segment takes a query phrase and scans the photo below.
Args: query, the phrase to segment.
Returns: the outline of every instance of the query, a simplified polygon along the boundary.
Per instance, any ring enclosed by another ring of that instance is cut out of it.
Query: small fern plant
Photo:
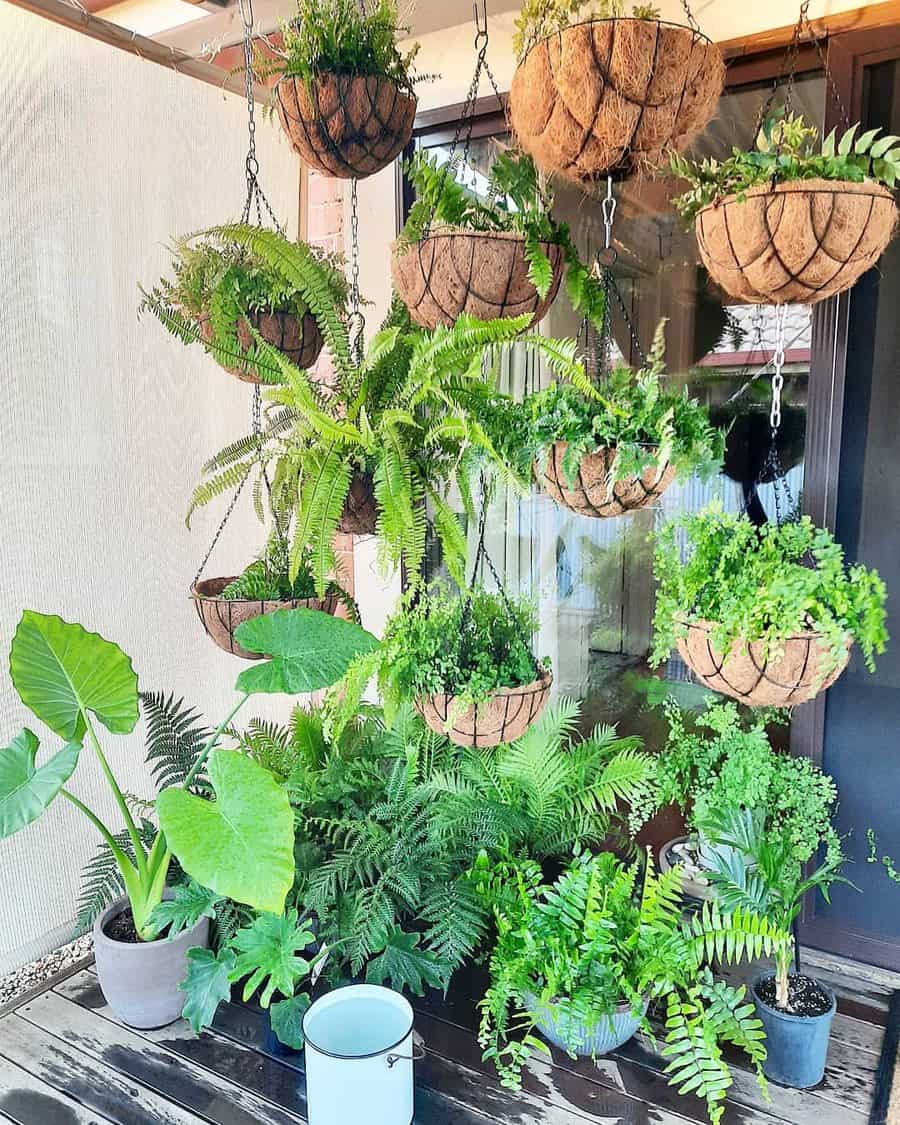
[[[649,861],[626,865],[609,852],[577,854],[553,885],[544,885],[539,867],[531,861],[480,863],[473,874],[480,894],[493,910],[497,937],[489,962],[490,985],[481,1003],[480,1043],[486,1058],[494,1061],[504,1085],[519,1088],[522,1067],[533,1050],[549,1051],[534,1029],[549,1020],[571,1055],[584,1053],[584,1038],[624,1005],[645,1033],[653,1035],[646,1011],[650,1001],[665,1005],[665,1055],[670,1084],[705,1099],[712,1125],[722,1119],[724,1098],[733,1080],[722,1049],[727,1043],[745,1050],[764,1084],[760,1064],[765,1060],[764,1033],[744,990],[714,979],[707,965],[715,956],[734,962],[770,954],[788,944],[790,937],[763,918],[739,908],[727,915],[709,901],[692,918],[681,918],[681,869],[657,875]]]
[[[270,539],[261,557],[248,565],[241,574],[236,577],[223,588],[220,596],[226,600],[277,601],[290,602],[296,600],[313,599],[316,595],[316,586],[313,576],[308,553],[302,559],[295,578],[290,578],[289,548],[286,539],[275,533]],[[359,621],[358,608],[353,598],[337,580],[332,579],[327,583],[325,593],[335,598],[345,609],[353,620]]]
[[[553,199],[550,187],[542,184],[531,156],[507,150],[497,155],[491,167],[484,201],[456,179],[457,161],[439,166],[437,158],[420,149],[406,165],[407,175],[416,189],[416,196],[396,246],[401,252],[422,239],[430,227],[437,226],[476,232],[512,232],[523,236],[529,278],[542,299],[549,292],[553,279],[553,268],[543,244],[557,245],[562,249],[566,268],[566,291],[574,311],[602,331],[605,305],[603,286],[581,259],[567,224],[557,221],[552,214]]]
[[[308,276],[308,249],[287,243],[269,231],[233,226],[219,229],[221,237],[245,245],[275,271],[299,288],[318,322],[335,366],[336,391],[326,392],[256,334],[257,346],[280,371],[283,385],[266,392],[273,406],[259,435],[250,435],[221,451],[204,468],[204,479],[195,490],[190,511],[237,487],[251,474],[270,474],[272,502],[283,524],[294,523],[289,575],[293,581],[308,550],[317,591],[321,595],[335,567],[332,543],[355,478],[372,482],[381,560],[385,567],[404,563],[410,576],[418,573],[424,556],[427,524],[430,517],[452,577],[462,582],[466,553],[465,535],[447,500],[452,485],[459,490],[467,514],[474,520],[473,484],[486,464],[510,480],[508,465],[483,430],[477,408],[486,381],[494,379],[489,360],[515,343],[544,358],[557,377],[571,380],[589,395],[592,387],[575,355],[577,342],[526,334],[527,318],[482,322],[462,316],[451,329],[440,327],[430,333],[412,328],[403,305],[396,304],[358,363],[340,309],[326,284]]]

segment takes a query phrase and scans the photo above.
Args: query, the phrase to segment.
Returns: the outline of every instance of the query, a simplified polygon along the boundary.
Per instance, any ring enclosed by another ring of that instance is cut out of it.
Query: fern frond
[[[146,741],[146,760],[156,785],[159,789],[182,784],[214,732],[205,723],[199,713],[172,694],[141,692],[140,697],[141,706],[147,726]],[[202,768],[192,781],[192,789],[201,792],[209,792],[209,783]]]

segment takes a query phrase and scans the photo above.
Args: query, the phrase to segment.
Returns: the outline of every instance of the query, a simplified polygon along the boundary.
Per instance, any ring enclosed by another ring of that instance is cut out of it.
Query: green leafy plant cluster
[[[665,1002],[664,1054],[671,1085],[705,1098],[712,1123],[721,1120],[724,1099],[733,1079],[722,1048],[729,1043],[745,1051],[758,1072],[765,1057],[764,1034],[743,987],[735,989],[713,979],[707,965],[716,957],[734,962],[773,953],[789,941],[788,934],[753,912],[739,907],[725,914],[716,903],[707,903],[691,918],[682,918],[679,867],[657,876],[649,862],[626,865],[610,852],[577,854],[553,885],[544,885],[539,867],[531,862],[491,866],[485,862],[477,872],[480,891],[492,907],[498,937],[490,959],[490,986],[483,1000],[479,1038],[486,1057],[494,1060],[504,1084],[517,1089],[523,1064],[533,1049],[548,1049],[534,1033],[535,1022],[548,1013],[574,1055],[585,1030],[592,1031],[623,1003],[637,1017],[651,1000]],[[651,1033],[650,1021],[644,1015],[640,1026]]]
[[[288,542],[278,534],[274,534],[271,538],[262,557],[249,564],[242,573],[224,587],[220,596],[228,600],[286,601],[301,599],[313,599],[316,595],[316,586],[308,553],[301,561],[301,565],[294,577],[290,577],[290,552]],[[334,579],[326,584],[326,594],[334,595],[348,610],[354,620],[358,620],[358,609],[351,595]]]
[[[877,572],[858,564],[847,566],[842,549],[826,529],[816,527],[809,517],[780,525],[770,522],[758,528],[744,515],[727,514],[716,504],[698,513],[688,514],[666,524],[658,536],[654,571],[658,584],[651,663],[656,667],[666,659],[690,621],[705,620],[713,624],[711,639],[720,652],[728,652],[735,641],[763,642],[765,656],[776,660],[787,638],[810,628],[823,636],[830,652],[830,661],[823,662],[822,675],[826,675],[843,657],[848,639],[856,641],[871,671],[875,655],[883,652],[887,641],[884,585]],[[681,532],[686,540],[687,558],[682,562]]]
[[[557,222],[552,216],[552,190],[540,182],[535,164],[530,156],[509,150],[501,152],[492,163],[485,200],[456,180],[456,160],[443,165],[421,149],[407,164],[406,171],[416,190],[416,197],[398,240],[398,248],[402,249],[421,240],[430,228],[441,227],[480,232],[510,232],[522,235],[530,279],[541,297],[546,297],[553,280],[553,268],[543,243],[562,247],[566,269],[566,291],[575,312],[591,321],[598,329],[602,328],[605,304],[603,287],[581,259],[567,224]]]
[[[539,40],[560,32],[577,23],[594,20],[625,18],[627,7],[624,0],[525,0],[516,19],[512,45],[516,57],[519,61]],[[658,20],[661,12],[654,4],[633,4],[631,10],[631,16],[636,19]]]
[[[684,219],[692,220],[702,208],[733,194],[742,199],[748,190],[761,185],[811,179],[855,182],[871,181],[894,189],[900,176],[900,137],[881,134],[880,127],[860,133],[858,122],[838,137],[835,130],[819,145],[819,132],[799,115],[781,112],[768,117],[761,126],[754,149],[746,151],[735,146],[730,157],[722,161],[709,157],[697,163],[677,153],[671,157],[671,167],[674,174],[690,182],[689,190],[672,201]]]

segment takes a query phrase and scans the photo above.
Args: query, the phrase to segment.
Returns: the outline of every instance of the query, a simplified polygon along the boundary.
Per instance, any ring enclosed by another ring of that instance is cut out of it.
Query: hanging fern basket
[[[721,52],[709,39],[688,27],[649,19],[618,18],[589,21],[566,28],[533,44],[519,64],[512,81],[509,100],[510,122],[519,142],[542,169],[583,185],[610,174],[625,175],[657,165],[670,149],[683,150],[712,117],[724,85],[725,67]]]
[[[272,600],[229,599],[222,597],[222,590],[236,579],[230,576],[196,580],[190,591],[200,620],[208,636],[223,650],[235,656],[248,660],[264,659],[261,654],[250,652],[240,646],[235,639],[235,631],[241,623],[252,618],[284,609],[306,608],[335,615],[341,603],[337,596],[329,593],[323,598]]]
[[[370,473],[357,473],[353,475],[338,527],[339,531],[345,534],[364,535],[376,535],[378,510],[374,494],[374,483]]]
[[[676,470],[667,462],[650,466],[639,476],[633,476],[613,481],[611,475],[616,449],[603,448],[582,457],[577,475],[571,485],[564,469],[564,460],[568,447],[567,441],[557,441],[550,447],[543,465],[536,461],[534,468],[536,478],[543,489],[558,504],[580,515],[596,518],[611,518],[621,516],[644,507],[658,499],[674,480]]]
[[[891,191],[873,182],[860,183],[811,179],[750,188],[742,197],[731,196],[703,208],[697,215],[695,226],[700,256],[711,277],[731,296],[743,302],[760,304],[814,303],[849,289],[880,257],[893,237],[898,213]]]
[[[848,638],[846,650],[837,660],[822,634],[812,630],[801,631],[787,638],[779,659],[766,658],[764,642],[739,639],[725,656],[713,642],[714,624],[703,620],[686,622],[686,633],[677,639],[678,652],[704,686],[751,707],[790,707],[809,701],[836,681],[848,664],[852,638]]]
[[[394,246],[392,256],[392,276],[395,290],[406,305],[414,322],[428,330],[443,325],[449,328],[463,314],[483,320],[531,315],[533,326],[544,317],[558,292],[563,272],[563,253],[560,246],[545,242],[540,244],[550,263],[553,277],[543,298],[530,278],[524,237],[513,232],[482,232],[439,228],[425,238],[406,247]]]
[[[314,364],[322,351],[323,340],[315,318],[308,313],[301,317],[290,311],[274,311],[270,312],[251,312],[239,320],[235,329],[242,354],[248,354],[255,343],[249,325],[252,325],[265,341],[280,351],[296,366],[305,370]],[[221,363],[224,369],[242,381],[255,384],[264,383],[250,359],[242,360],[239,356],[235,356],[234,362]],[[215,335],[211,319],[208,315],[203,315],[196,320],[201,339],[207,344],[214,344]]]
[[[294,149],[308,166],[328,176],[345,179],[364,178],[380,171],[398,156],[410,140],[417,104],[415,97],[403,91],[391,80],[384,77],[323,73],[307,82],[301,78],[288,75],[282,77],[275,86],[277,113],[282,126]]]
[[[548,701],[552,680],[550,672],[541,668],[538,678],[529,684],[511,688],[498,689],[484,702],[461,709],[453,695],[440,694],[415,698],[414,705],[428,727],[437,733],[444,734],[457,746],[487,748],[518,739],[540,715]]]

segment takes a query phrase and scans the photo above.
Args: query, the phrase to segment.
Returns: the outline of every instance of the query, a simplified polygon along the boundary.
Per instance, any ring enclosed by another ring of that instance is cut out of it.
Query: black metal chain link
[[[694,32],[700,34],[700,28],[694,16],[687,0],[682,0],[682,6],[689,25]]]
[[[357,181],[354,177],[351,181],[350,206],[350,243],[351,259],[350,282],[350,311],[348,321],[348,330],[352,354],[357,365],[362,365],[364,350],[364,341],[365,319],[361,310],[359,230]]]

